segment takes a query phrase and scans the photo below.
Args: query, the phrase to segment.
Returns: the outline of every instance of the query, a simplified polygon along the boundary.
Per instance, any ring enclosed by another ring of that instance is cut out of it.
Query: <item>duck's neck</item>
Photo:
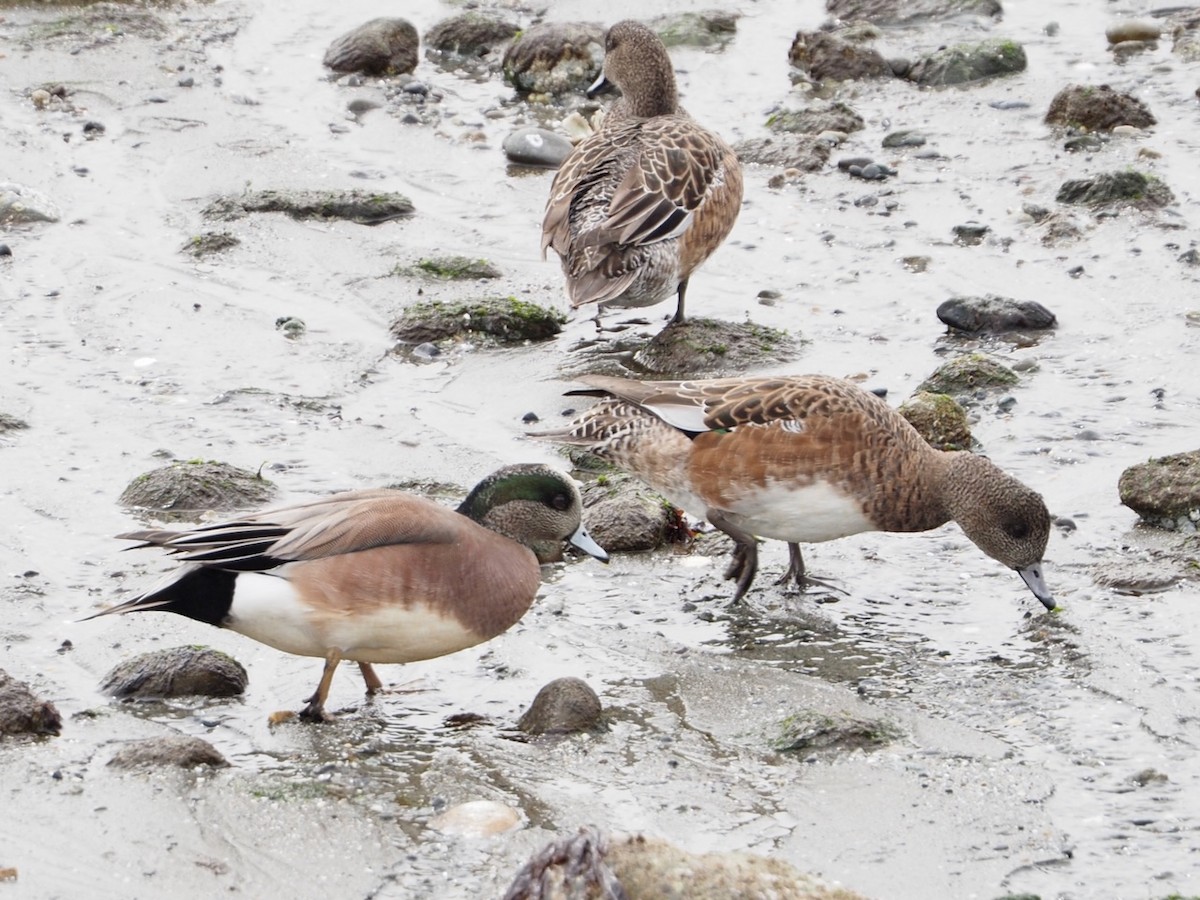
[[[886,487],[874,496],[866,511],[868,516],[880,530],[902,532],[920,532],[939,527],[953,518],[944,489],[955,453],[937,450],[918,437],[906,454],[896,454],[892,459],[905,461],[904,471],[898,470],[879,473],[875,482]]]

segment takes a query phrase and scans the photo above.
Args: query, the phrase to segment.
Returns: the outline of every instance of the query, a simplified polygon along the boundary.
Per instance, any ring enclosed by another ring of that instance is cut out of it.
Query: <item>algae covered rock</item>
[[[1062,184],[1055,199],[1061,203],[1083,205],[1095,208],[1119,206],[1134,206],[1138,208],[1150,208],[1167,206],[1175,201],[1174,193],[1158,178],[1131,169],[1100,174],[1089,178],[1069,180]]]
[[[650,20],[647,24],[652,28],[667,47],[686,46],[707,48],[723,46],[736,36],[738,13],[716,10],[687,12],[663,16]]]
[[[1169,530],[1194,532],[1200,519],[1200,451],[1188,451],[1154,459],[1127,468],[1119,477],[1118,488],[1121,503],[1133,510],[1149,524]]]
[[[777,725],[775,733],[768,736],[769,746],[778,752],[829,753],[876,749],[891,743],[900,736],[899,728],[885,721],[868,719],[843,713],[835,714],[820,713],[810,710],[801,710],[782,719]]]
[[[941,450],[969,450],[973,441],[965,410],[950,395],[919,391],[901,405],[898,411],[921,435],[932,446]]]
[[[373,225],[412,215],[414,211],[413,203],[405,196],[392,192],[371,192],[360,190],[259,190],[215,199],[206,206],[202,212],[205,217],[221,220],[235,220],[250,214],[280,212],[296,220],[314,219],[343,219],[366,225]]]
[[[439,280],[483,280],[499,278],[503,273],[487,259],[456,255],[449,256],[422,258],[411,266],[397,268],[394,273],[398,275],[417,275]]]
[[[635,363],[650,377],[689,377],[726,374],[769,362],[788,361],[796,355],[800,343],[786,332],[748,322],[731,322],[700,318],[691,318],[683,323],[671,323],[654,336],[648,344],[635,354]]]
[[[1045,116],[1045,123],[1071,127],[1093,132],[1108,132],[1119,125],[1126,125],[1143,128],[1156,124],[1156,120],[1144,103],[1131,95],[1117,91],[1106,85],[1068,85],[1055,95]]]
[[[950,395],[956,398],[973,395],[978,392],[1015,385],[1020,380],[1014,371],[982,354],[976,353],[958,357],[942,365],[919,386],[917,390]]]
[[[535,25],[516,38],[505,53],[503,67],[505,77],[518,91],[555,96],[571,92],[583,92],[600,74],[604,53],[606,28],[598,23],[551,22]]]
[[[918,84],[929,86],[942,86],[968,84],[990,78],[1021,72],[1026,68],[1027,60],[1023,47],[1015,41],[1002,39],[990,39],[974,45],[960,45],[942,49],[915,63],[905,76]]]
[[[633,552],[657,549],[670,541],[673,529],[677,527],[678,517],[673,506],[638,480],[616,472],[602,475],[582,488],[582,496],[588,530],[594,539],[609,552]]]
[[[422,301],[410,305],[391,327],[391,335],[401,343],[411,345],[469,336],[485,337],[496,343],[509,344],[546,340],[560,333],[566,317],[557,311],[511,297],[456,301]]]
[[[479,59],[495,53],[499,47],[519,34],[520,28],[518,21],[501,11],[485,9],[473,9],[443,20],[434,25],[425,35],[425,42],[429,51],[469,59]]]
[[[216,461],[193,460],[173,463],[138,476],[122,492],[118,502],[126,507],[148,510],[174,519],[195,521],[201,513],[209,511],[228,511],[258,506],[272,498],[276,491],[275,485],[257,473]]]

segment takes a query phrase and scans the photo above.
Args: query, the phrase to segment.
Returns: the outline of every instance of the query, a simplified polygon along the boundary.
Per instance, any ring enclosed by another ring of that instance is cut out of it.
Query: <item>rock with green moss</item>
[[[0,436],[7,432],[27,429],[29,427],[26,421],[10,414],[0,412]]]
[[[208,647],[185,646],[148,652],[129,659],[112,668],[101,680],[100,690],[107,695],[118,698],[171,698],[188,696],[229,697],[241,695],[248,685],[248,676],[244,667],[229,655]]]
[[[1139,515],[1146,523],[1170,530],[1194,533],[1200,520],[1200,451],[1188,451],[1154,459],[1126,468],[1119,478],[1118,489],[1121,502]]]
[[[193,460],[173,463],[139,476],[128,485],[118,500],[124,506],[153,512],[157,516],[196,522],[202,514],[209,511],[230,511],[258,506],[272,498],[276,492],[275,485],[257,473],[216,461]]]
[[[805,172],[815,172],[823,170],[828,163],[832,147],[831,143],[813,134],[794,134],[782,133],[763,138],[747,138],[735,143],[734,150],[741,162],[762,165],[795,169]]]
[[[818,134],[829,131],[847,133],[861,130],[865,124],[863,117],[842,101],[817,101],[802,110],[786,110],[775,113],[768,117],[766,124],[771,131],[778,133]]]
[[[839,887],[831,886],[779,859],[741,851],[695,854],[683,850],[657,838],[640,835],[609,835],[591,826],[579,829],[576,834],[559,838],[535,853],[518,874],[504,895],[507,900],[530,900],[547,897],[609,898],[622,897],[632,900],[730,900],[734,898],[771,898],[775,900],[866,900],[860,895]]]
[[[667,47],[685,46],[702,47],[723,46],[733,39],[736,33],[739,14],[720,10],[697,11],[661,16],[646,22],[657,34]]]
[[[969,398],[981,392],[1012,386],[1018,383],[1019,378],[1011,369],[979,352],[958,357],[945,363],[920,385],[916,390],[949,395],[957,399]]]
[[[412,304],[391,326],[391,335],[403,344],[414,345],[470,336],[483,337],[500,344],[515,344],[549,339],[561,332],[566,317],[558,311],[511,297],[455,301],[422,301]]]
[[[942,49],[915,63],[907,73],[907,78],[923,86],[942,86],[966,84],[1024,71],[1028,62],[1023,47],[1015,41],[1003,39],[990,39],[974,45],[959,45]]]
[[[1089,206],[1095,209],[1128,206],[1145,209],[1163,207],[1173,203],[1175,199],[1173,192],[1159,178],[1130,169],[1122,171],[1103,173],[1090,178],[1070,180],[1063,183],[1055,199],[1060,203]]]
[[[472,61],[498,55],[498,50],[520,33],[519,22],[505,11],[486,9],[473,9],[443,20],[434,25],[424,36],[428,56]]]
[[[582,494],[586,525],[590,534],[608,552],[637,552],[657,549],[670,541],[678,526],[678,515],[673,505],[636,479],[616,471],[600,476],[583,487]]]
[[[968,450],[972,445],[973,441],[965,410],[950,395],[919,391],[901,405],[898,411],[921,435],[932,446],[941,450]]]
[[[800,342],[785,331],[748,322],[732,322],[701,318],[690,318],[683,323],[670,323],[636,354],[634,360],[638,368],[652,377],[689,377],[730,374],[768,363],[791,361],[797,354]]]
[[[1156,124],[1156,120],[1144,103],[1131,95],[1117,91],[1107,85],[1069,85],[1058,92],[1052,100],[1044,120],[1047,124],[1058,125],[1093,132],[1108,132],[1120,125],[1128,125],[1143,129]]]
[[[598,23],[560,22],[548,22],[535,25],[517,37],[508,48],[503,59],[503,72],[506,80],[520,92],[556,96],[573,92],[582,92],[598,77],[602,66],[606,29]]]
[[[213,200],[203,210],[204,217],[220,220],[232,220],[256,213],[282,212],[294,219],[343,219],[361,224],[372,225],[412,215],[414,211],[413,203],[405,196],[393,192],[371,192],[359,190],[258,190]]]
[[[877,749],[896,740],[902,734],[896,726],[886,721],[862,718],[845,713],[827,714],[805,709],[786,717],[777,724],[775,732],[768,737],[771,748],[779,752],[818,753],[833,753]]]
[[[238,238],[228,232],[205,231],[189,240],[180,248],[180,252],[190,255],[198,259],[230,249],[242,243]]]
[[[455,255],[448,256],[424,258],[411,266],[397,266],[393,274],[405,276],[419,276],[443,280],[483,280],[499,278],[503,275],[496,266],[486,259]]]

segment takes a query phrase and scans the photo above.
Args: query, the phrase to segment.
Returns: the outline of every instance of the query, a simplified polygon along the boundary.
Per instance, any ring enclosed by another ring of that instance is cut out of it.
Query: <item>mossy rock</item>
[[[770,362],[785,362],[794,359],[798,352],[800,341],[785,331],[748,322],[741,323],[691,317],[683,323],[671,323],[635,354],[634,363],[650,376],[662,378],[728,374]]]
[[[956,398],[970,397],[978,392],[1012,386],[1020,382],[1017,374],[1007,367],[978,352],[958,357],[942,365],[918,387],[918,391],[949,395]]]
[[[255,473],[222,462],[194,460],[174,463],[138,476],[125,489],[118,500],[123,506],[153,511],[157,515],[195,522],[201,514],[208,511],[229,511],[258,506],[272,498],[276,490],[274,484]]]
[[[414,211],[413,203],[405,196],[392,192],[369,192],[360,190],[298,191],[259,190],[228,197],[218,198],[209,203],[201,213],[208,218],[222,220],[234,220],[253,213],[281,212],[297,220],[312,219],[343,219],[361,224],[372,225],[412,215]]]
[[[411,305],[391,327],[391,335],[402,343],[412,345],[468,336],[484,336],[499,344],[516,344],[549,339],[561,332],[566,317],[560,312],[512,297],[458,301],[422,301]]]
[[[199,258],[230,249],[241,244],[240,239],[227,232],[206,231],[191,238],[180,248],[180,252]]]
[[[656,549],[671,541],[678,524],[678,515],[673,505],[647,487],[640,480],[615,472],[602,474],[584,486],[581,491],[588,533],[608,552],[636,552]]]
[[[498,268],[486,259],[463,256],[426,257],[411,266],[397,266],[392,274],[403,276],[418,276],[444,280],[482,280],[499,278],[503,275]]]
[[[846,104],[840,101],[828,102],[820,101],[803,110],[780,111],[768,117],[766,124],[771,131],[784,133],[818,134],[825,131],[833,131],[849,133],[863,129],[865,124],[863,117]]]
[[[1133,510],[1149,524],[1170,530],[1195,531],[1200,520],[1200,451],[1188,451],[1154,459],[1126,468],[1119,478],[1118,489],[1121,503]]]
[[[1015,41],[1004,39],[990,39],[974,45],[960,45],[940,50],[913,65],[906,77],[919,84],[929,86],[942,86],[968,84],[995,77],[1024,71],[1027,65],[1027,58],[1023,47]]]
[[[834,753],[877,749],[891,743],[901,736],[900,730],[894,725],[883,720],[866,719],[842,713],[827,714],[809,710],[802,710],[781,720],[769,738],[769,746],[778,752],[797,753]]]
[[[1131,95],[1116,91],[1107,85],[1067,85],[1052,100],[1044,120],[1048,124],[1064,126],[1088,131],[1110,132],[1113,128],[1123,125],[1145,128],[1156,124],[1156,120],[1144,103]]]
[[[520,92],[556,96],[567,93],[584,91],[600,73],[603,61],[606,30],[601,24],[574,22],[544,22],[533,26],[516,37],[506,51],[502,65],[504,78]]]
[[[1055,199],[1061,203],[1091,206],[1092,208],[1128,205],[1144,208],[1164,207],[1175,201],[1174,193],[1159,178],[1132,170],[1099,174],[1091,178],[1071,180],[1063,183]]]
[[[700,12],[688,12],[658,17],[647,22],[667,47],[685,46],[698,47],[724,46],[736,35],[738,14],[719,10],[709,10]]]
[[[519,23],[504,12],[496,10],[473,9],[438,22],[425,34],[425,44],[429,51],[472,59],[477,59],[495,51],[500,46],[520,33]]]
[[[15,416],[5,413],[0,412],[0,434],[12,431],[23,430],[29,427],[27,422]]]
[[[907,400],[898,411],[921,435],[932,446],[941,450],[967,450],[971,448],[973,441],[965,410],[950,395],[920,391]]]

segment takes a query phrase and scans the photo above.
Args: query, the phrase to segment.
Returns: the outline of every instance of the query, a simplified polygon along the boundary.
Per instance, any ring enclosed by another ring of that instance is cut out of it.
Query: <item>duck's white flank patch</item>
[[[325,657],[330,649],[339,649],[344,659],[373,663],[401,663],[433,658],[473,646],[482,639],[464,627],[457,620],[443,616],[425,606],[406,608],[395,605],[375,608],[362,612],[314,611],[302,603],[286,578],[257,573],[243,573],[238,577],[227,627],[260,642],[295,655]]]
[[[752,488],[742,491],[726,513],[732,521],[757,536],[800,543],[825,541],[875,529],[874,525],[862,512],[861,504],[831,484],[818,480],[809,485],[800,486],[778,481],[768,482],[764,488]]]

